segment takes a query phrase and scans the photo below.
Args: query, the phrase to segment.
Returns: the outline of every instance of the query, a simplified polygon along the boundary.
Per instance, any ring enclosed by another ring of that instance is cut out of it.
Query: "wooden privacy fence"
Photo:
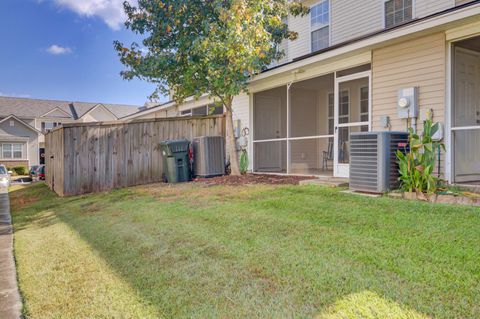
[[[218,116],[170,118],[139,120],[127,122],[81,123],[66,124],[51,131],[45,136],[46,182],[48,186],[61,196],[105,191],[113,189],[162,181],[163,167],[163,159],[159,143],[164,140],[185,138],[191,141],[194,137],[203,136],[225,135],[225,120],[224,115]]]

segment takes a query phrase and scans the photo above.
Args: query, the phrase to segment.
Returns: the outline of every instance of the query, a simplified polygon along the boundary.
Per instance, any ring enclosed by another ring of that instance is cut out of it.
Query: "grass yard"
[[[32,318],[325,318],[480,318],[480,208],[433,205],[382,198],[376,199],[343,194],[339,190],[310,186],[204,186],[192,183],[173,187],[158,185],[133,188],[86,196],[58,198],[42,184],[12,189],[11,196],[15,235],[15,253],[18,266],[20,288],[25,302],[25,314]]]

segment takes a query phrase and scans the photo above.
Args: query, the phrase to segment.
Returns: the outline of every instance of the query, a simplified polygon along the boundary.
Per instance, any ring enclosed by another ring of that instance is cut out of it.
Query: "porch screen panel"
[[[253,164],[254,171],[268,173],[287,173],[287,86],[256,93],[254,94],[253,117],[253,145],[254,149]]]
[[[253,114],[254,124],[254,140],[256,141],[277,139],[286,138],[287,132],[287,94],[286,87],[283,87],[254,94],[254,101]]]
[[[291,150],[290,163],[290,170],[292,174],[309,175],[329,175],[333,173],[333,138],[327,138],[318,138],[295,140],[289,141]]]
[[[452,117],[453,151],[454,161],[453,166],[455,182],[480,182],[480,49],[480,37],[460,41],[455,47],[454,58],[455,56],[454,71],[454,101],[452,111],[453,119]]]
[[[287,141],[271,141],[269,142],[260,142],[254,143],[254,171],[258,172],[269,173],[287,173]]]
[[[339,111],[338,146],[338,151],[337,155],[339,164],[350,164],[350,134],[360,132],[364,132],[368,131],[369,126],[369,79],[367,77],[340,83],[339,89]]]
[[[453,131],[454,159],[455,182],[480,182],[480,128],[475,130]]]
[[[333,132],[329,132],[329,116],[333,121],[333,101],[334,79],[332,74],[292,84],[290,91],[290,138],[309,137],[318,137],[333,134]],[[331,109],[329,113],[329,105]]]

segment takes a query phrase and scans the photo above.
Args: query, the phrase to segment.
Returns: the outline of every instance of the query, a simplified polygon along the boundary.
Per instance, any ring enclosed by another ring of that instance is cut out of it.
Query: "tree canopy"
[[[247,89],[249,79],[266,68],[274,61],[283,57],[285,53],[280,48],[280,43],[286,39],[295,40],[298,34],[289,30],[286,21],[288,15],[305,15],[309,10],[299,2],[288,0],[138,0],[138,5],[132,6],[126,1],[124,6],[127,17],[126,27],[136,33],[144,36],[143,44],[133,43],[127,46],[117,41],[114,46],[127,69],[121,73],[125,79],[139,78],[157,84],[157,90],[153,95],[172,93],[175,100],[181,102],[188,97],[198,97],[206,93],[215,100],[222,103],[227,108],[227,126],[234,97]],[[227,144],[229,143],[229,133],[233,132],[233,127],[227,127]]]

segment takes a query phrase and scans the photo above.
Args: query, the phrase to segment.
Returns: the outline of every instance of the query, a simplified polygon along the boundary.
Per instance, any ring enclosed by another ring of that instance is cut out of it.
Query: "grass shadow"
[[[417,318],[406,316],[412,312],[425,319],[427,314],[437,318],[474,317],[480,315],[478,285],[480,274],[480,257],[476,254],[480,240],[480,214],[478,209],[407,202],[388,199],[371,199],[342,194],[329,188],[307,187],[196,188],[192,187],[170,188],[155,190],[139,187],[86,196],[59,198],[41,185],[13,192],[12,201],[17,202],[19,196],[36,196],[36,201],[15,207],[14,219],[16,231],[32,227],[48,227],[57,222],[65,223],[81,237],[140,297],[144,304],[156,309],[156,315],[170,317],[312,317],[320,313],[327,318],[380,318],[385,309],[401,309],[399,318]],[[332,309],[353,301],[365,304],[364,308],[380,313],[365,317],[349,316],[347,310],[335,313]]]

